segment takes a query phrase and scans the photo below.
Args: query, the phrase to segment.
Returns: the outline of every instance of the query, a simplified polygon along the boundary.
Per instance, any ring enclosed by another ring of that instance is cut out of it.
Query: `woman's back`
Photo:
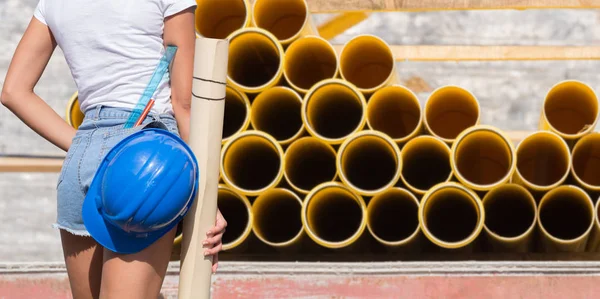
[[[192,0],[183,1],[155,0],[104,0],[100,1],[86,0],[40,0],[34,16],[49,27],[58,45],[62,50],[78,89],[80,106],[83,112],[100,104],[115,107],[132,108],[136,104],[149,81],[164,51],[163,31],[165,18],[196,3]],[[171,93],[168,73],[159,85],[155,94],[153,111],[159,113],[173,113],[169,98]]]
[[[53,226],[59,229],[64,256],[72,293],[74,298],[157,298],[167,269],[176,228],[143,238],[122,231],[115,234],[112,224],[99,218],[86,224],[83,219],[83,202],[90,206],[86,213],[94,217],[102,208],[97,207],[95,193],[87,194],[103,159],[117,144],[147,124],[157,122],[168,131],[187,142],[189,135],[194,60],[196,40],[194,25],[196,4],[195,0],[41,0],[12,58],[0,95],[0,102],[43,138],[67,152],[56,186],[57,216]],[[78,128],[72,127],[34,91],[57,45],[62,49],[78,88],[81,107],[86,114],[82,123]],[[123,128],[143,93],[162,57],[166,44],[177,47],[168,75],[164,77],[154,97],[155,101],[153,111],[139,119],[142,123],[138,128]],[[218,265],[218,253],[222,248],[222,237],[227,224],[219,211],[215,225],[207,235],[203,248],[207,256],[213,256],[213,272]],[[143,175],[138,179],[147,180],[148,187],[156,177]],[[129,198],[119,198],[119,205],[126,205]],[[168,203],[174,193],[163,194]],[[140,154],[139,159],[158,156]],[[127,184],[136,180],[122,182]]]

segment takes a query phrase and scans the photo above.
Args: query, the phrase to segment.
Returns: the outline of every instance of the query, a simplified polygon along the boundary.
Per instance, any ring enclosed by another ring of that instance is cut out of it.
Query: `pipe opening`
[[[566,81],[555,86],[550,90],[545,100],[543,109],[549,124],[555,129],[562,134],[575,135],[587,129],[595,123],[598,113],[598,100],[593,90],[585,84],[574,81]]]
[[[276,41],[272,40],[268,35],[258,29],[244,29],[230,39],[228,70],[228,74],[231,80],[240,85],[250,88],[258,88],[267,85],[278,77],[278,73],[281,73],[283,55],[282,50]]]
[[[320,86],[311,94],[306,98],[306,126],[312,129],[315,133],[328,139],[335,140],[344,138],[356,131],[361,127],[363,121],[365,104],[364,99],[354,90],[350,87],[341,83],[329,83]]]
[[[337,54],[331,45],[325,40],[319,37],[311,36],[307,36],[292,43],[288,48],[285,54],[285,63],[284,70],[286,78],[295,89],[305,92],[320,81],[327,79],[334,78],[337,74],[338,65]]]
[[[341,187],[330,187],[319,190],[309,200],[306,214],[308,222],[308,228],[320,239],[330,243],[344,242],[353,237],[360,229],[364,220],[363,209],[359,200],[353,193]]]
[[[570,153],[567,144],[557,135],[547,132],[538,132],[521,141],[517,153],[517,170],[521,177],[531,184],[544,187],[555,185],[563,181],[568,174],[570,166]]]
[[[247,235],[246,231],[250,228],[250,208],[249,203],[245,203],[245,201],[242,197],[231,190],[220,188],[218,192],[218,207],[225,219],[227,219],[227,228],[222,238],[223,245],[230,245],[246,235]]]
[[[593,133],[584,137],[577,142],[572,153],[573,172],[576,179],[583,182],[593,189],[600,189],[600,133]]]
[[[432,134],[447,140],[453,140],[463,131],[468,128],[477,124],[479,120],[479,105],[476,98],[468,91],[462,88],[453,86],[447,86],[438,89],[432,93],[425,105],[425,122]]]
[[[456,149],[454,154],[455,164],[455,170],[466,180],[473,184],[480,185],[491,185],[500,182],[510,174],[513,163],[512,150],[507,140],[497,133],[491,130],[483,129],[478,130],[474,130],[465,135],[461,140],[457,140]]]
[[[485,223],[487,229],[498,236],[506,238],[513,238],[523,235],[535,225],[536,209],[536,204],[532,196],[525,188],[512,184],[506,184],[490,191],[483,200],[484,209],[486,214]]]
[[[245,190],[254,191],[266,188],[276,183],[279,175],[281,164],[281,155],[277,147],[269,140],[265,137],[251,134],[241,136],[235,140],[231,140],[229,145],[225,150],[223,158],[224,173],[223,174],[225,179],[229,179],[232,184],[241,189]]]
[[[540,224],[546,232],[555,238],[563,240],[573,240],[578,238],[585,234],[591,227],[593,223],[594,211],[593,205],[588,195],[579,188],[567,186],[562,186],[548,192],[541,200],[539,210],[539,216]]]
[[[251,122],[254,129],[266,132],[275,138],[278,142],[285,142],[289,141],[302,132],[303,126],[301,114],[302,98],[294,91],[285,87],[278,86],[265,90],[255,98],[252,104],[252,111]]]
[[[222,136],[224,140],[239,132],[245,128],[249,118],[249,101],[245,95],[234,89],[228,86],[226,89],[225,110],[224,117],[224,124]]]
[[[396,149],[385,139],[377,135],[360,135],[347,141],[346,146],[340,149],[341,161],[340,174],[352,185],[361,190],[365,190],[368,192],[379,190],[395,183],[400,170],[400,158]]]
[[[359,88],[364,89],[373,89],[385,83],[393,74],[395,67],[395,59],[393,54],[389,47],[384,41],[377,37],[368,35],[361,35],[350,40],[344,47],[340,56],[340,72],[343,78]]]
[[[254,8],[253,18],[256,26],[267,30],[277,37],[280,40],[287,40],[297,35],[302,29],[310,16],[308,14],[308,9],[305,0],[256,0]]]
[[[389,86],[381,89],[374,93],[369,100],[367,108],[367,120],[368,124],[371,129],[380,131],[385,133],[395,140],[402,140],[414,134],[421,124],[421,109],[420,104],[416,96],[409,90],[403,87],[397,86]]]
[[[398,188],[394,188],[387,191],[376,196],[371,199],[367,208],[368,220],[369,228],[374,236],[386,242],[398,242],[409,239],[412,236],[419,230],[418,211],[418,201],[412,194],[405,190]]]
[[[433,236],[443,242],[454,243],[463,241],[468,238],[476,231],[481,214],[477,205],[474,201],[477,200],[464,190],[449,187],[436,190],[427,200],[424,207],[424,225]]]
[[[253,204],[254,226],[254,231],[259,238],[271,244],[275,245],[288,242],[296,238],[303,230],[301,215],[302,204],[300,199],[292,192],[288,190],[277,188],[279,189],[271,189],[257,197]]]
[[[286,151],[285,158],[285,175],[289,183],[295,188],[303,193],[307,193],[315,187],[322,183],[334,180],[337,174],[336,161],[336,152],[330,145],[314,137],[303,137],[290,145]]]
[[[450,148],[442,141],[433,137],[427,136],[419,136],[409,141],[402,149],[402,177],[406,185],[410,187],[419,193],[424,193],[431,188],[439,183],[449,181],[452,175],[450,159]]]
[[[217,1],[211,0],[196,0],[197,6],[195,13],[195,27],[199,34],[205,37],[210,38],[224,39],[236,30],[243,28],[248,23],[249,7],[246,0],[221,0]]]

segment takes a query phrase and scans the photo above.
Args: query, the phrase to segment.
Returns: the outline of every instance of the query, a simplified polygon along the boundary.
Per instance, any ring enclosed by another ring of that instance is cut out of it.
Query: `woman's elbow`
[[[187,100],[187,101],[174,100],[176,101],[172,101],[172,103],[174,110],[178,110],[184,112],[189,113],[191,109],[191,101]]]
[[[9,107],[14,100],[14,92],[12,92],[11,88],[5,85],[2,90],[0,96],[0,102],[3,106],[8,107]]]

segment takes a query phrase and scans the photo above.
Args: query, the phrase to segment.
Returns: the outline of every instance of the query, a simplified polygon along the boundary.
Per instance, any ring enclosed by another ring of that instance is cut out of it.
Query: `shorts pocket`
[[[58,188],[58,187],[63,180],[65,176],[65,173],[68,172],[70,164],[74,155],[78,149],[81,143],[82,137],[81,135],[76,135],[72,140],[71,146],[70,146],[68,151],[67,152],[61,168],[61,172],[60,173],[57,181],[56,188]]]
[[[131,128],[111,128],[107,131],[102,134],[102,141],[100,149],[100,154],[99,154],[101,161],[108,152],[115,146],[124,139],[130,135],[142,129],[142,126]]]

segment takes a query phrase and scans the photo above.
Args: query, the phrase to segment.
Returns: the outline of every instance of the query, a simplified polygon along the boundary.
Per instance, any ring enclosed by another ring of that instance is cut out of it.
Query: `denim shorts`
[[[144,125],[156,121],[162,123],[172,133],[179,135],[176,119],[170,114],[149,114],[140,126],[126,129],[122,127],[130,115],[131,110],[104,106],[98,106],[87,111],[83,121],[72,140],[72,144],[67,153],[57,182],[57,221],[53,226],[79,236],[89,236],[82,219],[82,205],[93,178],[102,159],[117,143],[133,133],[142,129]]]

